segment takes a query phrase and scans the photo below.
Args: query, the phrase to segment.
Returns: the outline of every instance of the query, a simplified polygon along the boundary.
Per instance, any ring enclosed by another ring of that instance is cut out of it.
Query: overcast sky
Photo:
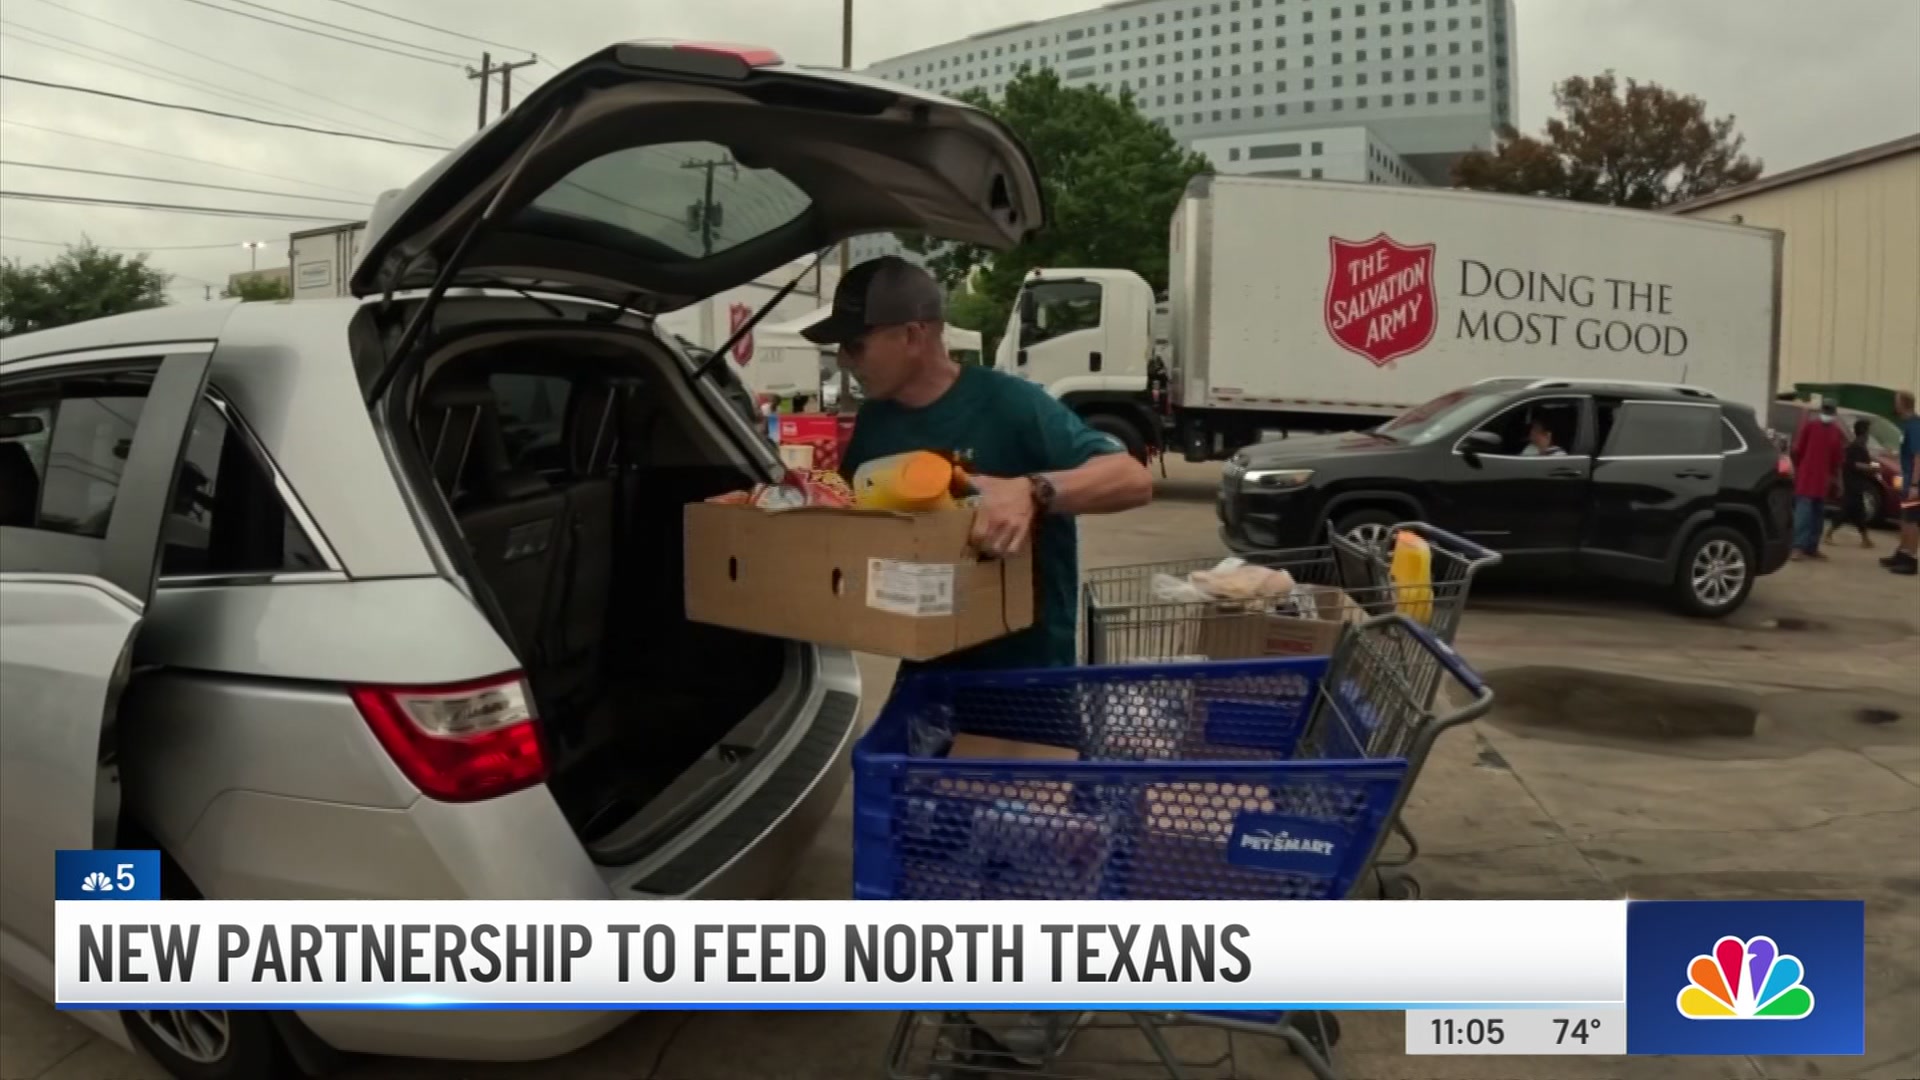
[[[1753,152],[1774,172],[1912,133],[1920,123],[1920,0],[1517,0],[1518,105],[1522,129],[1536,130],[1551,109],[1550,85],[1562,76],[1609,70],[1701,95],[1715,115],[1734,112]],[[0,73],[431,144],[450,144],[477,123],[477,90],[454,57],[434,56],[448,66],[405,59],[217,11],[201,0],[7,0],[0,8]],[[0,88],[0,158],[268,191],[255,195],[50,171],[0,165],[0,189],[361,218],[373,194],[402,184],[436,157],[433,152],[261,127],[6,81]],[[561,66],[613,40],[649,37],[755,41],[805,63],[838,64],[841,4],[833,0],[354,0],[259,0],[256,7],[218,0],[267,19],[271,8],[470,58],[488,46],[369,13],[367,7],[548,56]],[[84,234],[103,245],[152,250],[153,263],[176,274],[176,300],[197,300],[250,263],[245,241],[262,241],[261,264],[284,259],[286,233],[318,222],[226,219],[116,208],[68,206],[0,199],[0,253],[38,262],[59,248],[25,241],[72,241]],[[856,66],[1010,23],[1086,9],[1088,0],[857,0]],[[516,96],[557,69],[544,63],[514,72]],[[79,138],[74,134],[161,151],[174,158]]]

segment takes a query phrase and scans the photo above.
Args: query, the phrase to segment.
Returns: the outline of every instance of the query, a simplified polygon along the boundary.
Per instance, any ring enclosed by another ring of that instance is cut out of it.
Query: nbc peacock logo
[[[1715,943],[1712,955],[1696,956],[1687,967],[1689,984],[1678,993],[1677,1006],[1682,1016],[1695,1020],[1798,1020],[1810,1015],[1816,1003],[1812,991],[1802,983],[1806,971],[1798,958],[1781,954],[1773,939],[1761,936],[1745,940],[1727,935]]]

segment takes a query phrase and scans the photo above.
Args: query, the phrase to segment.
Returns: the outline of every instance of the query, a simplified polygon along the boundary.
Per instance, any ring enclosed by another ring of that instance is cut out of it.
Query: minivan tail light
[[[350,688],[353,700],[379,742],[410,781],[429,797],[445,802],[470,802],[500,796],[544,781],[547,771],[531,690],[519,671],[472,682],[428,687],[362,686]]]

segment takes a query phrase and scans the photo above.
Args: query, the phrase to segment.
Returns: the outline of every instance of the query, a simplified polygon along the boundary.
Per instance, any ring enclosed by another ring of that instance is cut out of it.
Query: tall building
[[[1307,177],[1378,183],[1445,184],[1453,162],[1468,150],[1490,146],[1496,127],[1513,122],[1513,0],[1120,0],[1089,11],[1005,27],[878,62],[867,73],[945,95],[975,88],[997,96],[1023,67],[1057,70],[1066,85],[1131,91],[1140,109],[1224,173]],[[894,249],[888,238],[862,238],[855,255]]]

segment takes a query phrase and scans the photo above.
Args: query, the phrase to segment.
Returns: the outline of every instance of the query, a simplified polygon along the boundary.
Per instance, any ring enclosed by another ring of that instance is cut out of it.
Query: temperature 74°
[[[1602,1026],[1602,1021],[1597,1018],[1574,1019],[1562,1018],[1555,1018],[1553,1022],[1557,1029],[1555,1040],[1556,1045],[1565,1045],[1570,1039],[1583,1045],[1587,1044],[1589,1038],[1597,1035]]]

